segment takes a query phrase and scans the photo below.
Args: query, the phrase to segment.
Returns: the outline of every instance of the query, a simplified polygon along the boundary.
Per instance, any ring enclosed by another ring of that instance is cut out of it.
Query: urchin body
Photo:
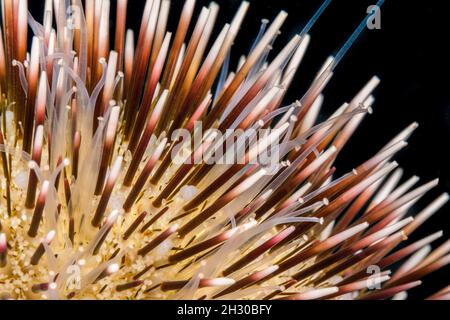
[[[342,177],[335,176],[334,160],[374,104],[372,93],[380,81],[374,76],[348,103],[344,103],[324,122],[316,123],[323,100],[322,94],[336,67],[368,21],[364,19],[337,54],[327,59],[300,100],[285,106],[283,100],[311,40],[307,33],[331,1],[325,1],[302,31],[269,61],[269,53],[287,14],[283,11],[270,23],[265,19],[250,51],[234,70],[229,64],[230,52],[249,5],[244,1],[231,21],[214,36],[213,30],[219,9],[215,2],[201,10],[197,20],[193,21],[195,1],[186,0],[176,32],[166,31],[170,5],[169,0],[147,0],[135,46],[133,31],[126,31],[126,0],[118,0],[115,26],[110,26],[110,0],[75,2],[67,8],[64,1],[46,1],[42,25],[27,15],[27,0],[3,0],[3,36],[0,49],[0,67],[2,118],[0,137],[3,195],[0,219],[0,292],[4,298],[23,299],[322,299],[383,299],[397,297],[420,284],[420,278],[450,262],[448,241],[431,252],[430,243],[442,236],[442,231],[398,249],[404,240],[449,200],[445,193],[413,217],[407,217],[409,210],[422,195],[437,185],[437,179],[416,187],[417,176],[401,182],[402,171],[392,159],[418,125],[414,123],[402,131],[372,157]],[[27,53],[28,23],[35,35]],[[439,300],[448,296],[447,287],[431,297]],[[389,267],[400,261],[406,261],[392,273]],[[114,44],[109,43],[110,32],[114,32]],[[189,24],[195,24],[191,34],[187,34]]]

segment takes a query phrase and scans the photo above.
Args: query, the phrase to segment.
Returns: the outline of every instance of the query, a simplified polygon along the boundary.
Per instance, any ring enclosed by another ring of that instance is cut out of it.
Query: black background
[[[450,95],[448,78],[450,74],[450,51],[447,47],[450,37],[447,1],[423,1],[419,4],[409,1],[387,0],[381,9],[381,30],[365,30],[338,67],[332,80],[326,88],[322,119],[345,101],[349,101],[358,90],[374,75],[381,77],[381,83],[375,93],[376,100],[373,114],[366,118],[342,153],[337,163],[339,172],[344,173],[361,163],[382,147],[387,141],[413,121],[419,122],[419,127],[409,141],[410,145],[395,158],[405,170],[404,179],[416,173],[423,182],[440,177],[439,187],[427,194],[417,205],[416,211],[441,193],[450,191],[450,177],[448,149],[450,145]],[[312,38],[306,55],[287,96],[286,104],[301,97],[315,74],[328,56],[335,53],[363,18],[369,5],[375,4],[375,0],[334,0],[310,32]],[[257,32],[262,18],[273,19],[280,10],[286,10],[289,15],[275,44],[273,52],[277,52],[293,35],[299,31],[321,4],[321,0],[250,0],[251,5],[241,30],[232,49],[233,69],[240,55],[247,53]],[[424,278],[423,286],[410,291],[410,298],[424,298],[449,283],[450,266]],[[450,213],[448,204],[411,236],[411,241],[442,229],[448,238],[450,231]],[[215,0],[221,6],[215,32],[230,21],[240,4],[241,0]],[[128,17],[128,27],[138,30],[145,0],[129,0]],[[169,30],[175,32],[183,0],[172,0],[169,22]],[[30,1],[30,11],[40,20],[44,0]],[[197,15],[202,5],[207,5],[210,0],[197,0]],[[111,0],[111,23],[114,19],[115,1]],[[435,244],[443,243],[442,239]]]

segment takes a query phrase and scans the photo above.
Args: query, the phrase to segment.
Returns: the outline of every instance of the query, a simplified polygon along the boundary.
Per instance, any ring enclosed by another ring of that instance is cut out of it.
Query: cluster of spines
[[[195,0],[186,0],[176,33],[166,32],[170,0],[147,0],[136,45],[132,31],[126,31],[127,0],[118,0],[114,45],[110,46],[110,0],[90,0],[73,0],[69,9],[63,0],[45,2],[44,23],[40,24],[27,13],[27,0],[3,0],[3,37],[0,43],[0,75],[2,99],[1,155],[5,186],[5,214],[0,217],[0,277],[13,288],[12,297],[80,298],[84,297],[137,298],[231,298],[293,299],[344,298],[379,299],[395,297],[420,284],[420,278],[450,262],[448,241],[430,253],[430,243],[443,235],[441,231],[395,251],[401,242],[449,200],[444,193],[413,218],[405,216],[422,195],[438,184],[436,179],[412,190],[416,177],[399,184],[403,172],[391,158],[404,147],[416,124],[409,126],[366,162],[342,177],[334,178],[334,161],[374,103],[372,92],[380,81],[374,76],[349,103],[345,103],[323,123],[315,124],[323,99],[322,93],[341,59],[364,28],[366,17],[334,57],[327,59],[301,100],[282,108],[283,99],[307,48],[310,29],[331,1],[325,1],[301,31],[270,62],[268,56],[287,14],[282,11],[271,24],[265,19],[248,55],[241,60],[235,72],[229,72],[230,52],[249,5],[244,1],[231,22],[223,27],[208,49],[219,8],[215,2],[201,10],[188,41],[187,32],[194,12]],[[175,165],[172,155],[180,145],[180,136],[168,143],[176,129],[183,128],[194,135],[197,121],[223,135],[229,129],[275,128],[262,142],[268,148],[279,138],[283,162],[271,169],[253,162],[258,155],[251,145],[244,145],[243,161],[230,165],[210,164],[197,161],[209,150],[225,145],[208,136],[186,157],[192,161]],[[71,266],[81,269],[78,287],[67,286]],[[15,287],[16,278],[25,276],[33,282],[26,288]],[[28,55],[27,50],[28,23],[35,35]],[[449,296],[447,287],[429,298],[440,299]],[[389,266],[411,257],[391,275]],[[366,271],[373,265],[381,270],[374,279]],[[18,252],[14,236],[27,242],[18,245],[28,253]],[[368,291],[368,282],[381,289]]]

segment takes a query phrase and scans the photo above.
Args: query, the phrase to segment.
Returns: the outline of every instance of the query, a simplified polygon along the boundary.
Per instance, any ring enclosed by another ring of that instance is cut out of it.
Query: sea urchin
[[[113,47],[110,43],[110,0],[89,0],[46,0],[42,25],[28,13],[28,0],[1,0],[3,20],[0,44],[0,69],[1,111],[0,150],[2,167],[0,213],[0,293],[4,299],[387,299],[419,285],[421,277],[449,263],[450,241],[431,252],[429,244],[443,235],[441,231],[406,246],[402,242],[449,199],[445,193],[412,218],[407,214],[418,199],[437,184],[437,179],[416,187],[416,176],[401,182],[402,171],[392,159],[415,129],[415,123],[403,130],[371,158],[343,176],[335,177],[334,161],[374,103],[372,92],[380,80],[373,76],[349,103],[343,103],[326,121],[316,124],[323,100],[322,92],[340,61],[366,25],[367,16],[335,56],[328,58],[301,99],[283,107],[284,98],[310,41],[309,30],[331,1],[326,0],[299,34],[295,35],[273,59],[267,58],[287,14],[281,11],[271,23],[264,19],[252,47],[233,72],[230,66],[231,48],[250,4],[243,2],[231,22],[225,25],[216,36],[213,31],[219,8],[214,2],[202,9],[189,32],[196,0],[186,0],[175,33],[166,30],[171,0],[147,0],[135,46],[133,30],[126,30],[127,0],[118,0]],[[449,298],[449,286],[431,297],[437,299]],[[27,49],[28,26],[34,34],[29,53]],[[391,273],[388,267],[407,260]]]

